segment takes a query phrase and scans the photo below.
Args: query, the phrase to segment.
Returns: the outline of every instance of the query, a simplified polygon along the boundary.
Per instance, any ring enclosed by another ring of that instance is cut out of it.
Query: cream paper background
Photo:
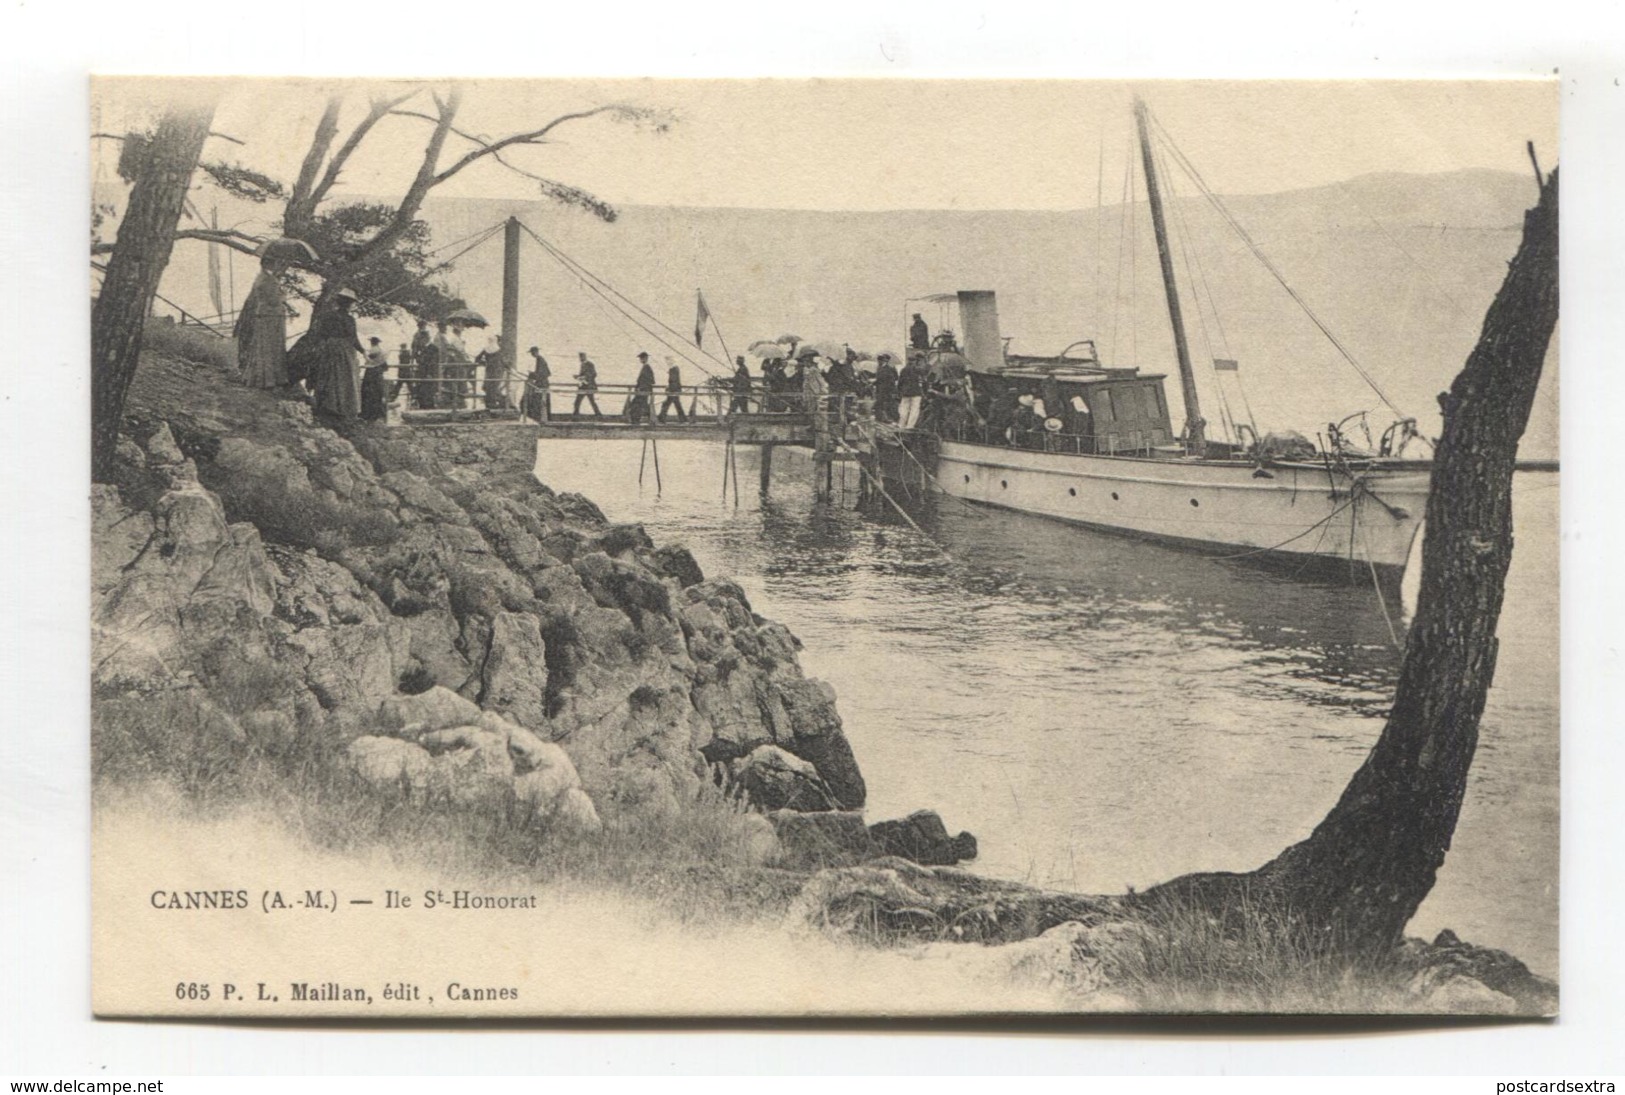
[[[1235,1047],[1165,1027],[1154,1052],[1090,1040],[822,1039],[812,1046],[787,1038],[627,1038],[612,1061],[583,1038],[549,1038],[545,1066],[697,1068],[796,1064],[822,1070],[912,1062],[917,1067],[1073,1067],[1165,1071],[1184,1068],[1443,1069],[1620,1063],[1605,1052],[1611,1005],[1618,1002],[1617,951],[1603,940],[1618,878],[1605,867],[1603,831],[1619,749],[1605,729],[1603,692],[1618,662],[1598,614],[1620,587],[1602,549],[1618,537],[1617,520],[1605,514],[1609,483],[1573,470],[1600,467],[1600,419],[1618,405],[1618,379],[1602,370],[1619,320],[1603,309],[1619,232],[1607,200],[1618,152],[1606,138],[1620,117],[1610,59],[1595,42],[1616,40],[1611,23],[1553,6],[1527,24],[1507,21],[1528,12],[1479,10],[1469,19],[1404,5],[1332,9],[1320,21],[1257,18],[1238,31],[1231,12],[1186,13],[1183,28],[1148,45],[1150,30],[1166,30],[1166,12],[1070,15],[1049,8],[994,20],[972,10],[835,13],[809,29],[792,12],[767,24],[699,19],[691,12],[645,17],[663,32],[637,45],[619,36],[594,50],[557,44],[588,25],[587,15],[556,14],[555,36],[449,44],[423,32],[430,13],[397,4],[393,31],[351,14],[324,9],[320,35],[299,24],[202,43],[184,28],[213,8],[155,17],[161,4],[96,23],[92,44],[62,45],[87,29],[69,13],[30,17],[58,34],[55,47],[36,34],[17,70],[31,107],[6,123],[31,161],[11,182],[49,214],[6,227],[18,244],[36,243],[28,261],[82,262],[82,201],[61,183],[82,167],[73,130],[84,116],[79,72],[100,70],[283,71],[428,71],[458,57],[519,73],[546,57],[551,69],[759,72],[789,62],[827,73],[885,68],[870,48],[878,39],[909,73],[1065,74],[1082,60],[1106,69],[1238,75],[1528,74],[1565,63],[1565,360],[1569,362],[1565,457],[1578,457],[1565,487],[1565,524],[1587,534],[1565,560],[1570,600],[1564,774],[1570,839],[1565,841],[1565,1022],[1559,1026],[1457,1031],[1446,1038],[1375,1038],[1356,1044],[1315,1041]],[[83,515],[61,501],[83,497],[83,402],[22,424],[8,416],[8,443],[60,461],[9,462],[7,493],[38,521],[8,528],[8,683],[18,684],[17,723],[41,732],[7,742],[7,878],[15,883],[7,914],[7,1046],[30,1064],[220,1071],[285,1068],[498,1068],[537,1064],[534,1047],[482,1041],[479,1054],[453,1052],[442,1039],[384,1033],[294,1055],[284,1031],[89,1025],[85,911],[82,674],[62,670],[84,662],[83,561]],[[84,306],[75,277],[65,290],[31,280],[27,310],[48,359],[82,360]],[[760,55],[762,41],[788,40],[794,63]],[[161,854],[115,842],[97,844],[107,857]],[[8,242],[8,276],[27,268]]]

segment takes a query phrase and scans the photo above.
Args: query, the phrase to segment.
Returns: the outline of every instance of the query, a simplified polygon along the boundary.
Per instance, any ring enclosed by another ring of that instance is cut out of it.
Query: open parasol
[[[256,250],[256,255],[263,260],[287,264],[304,264],[320,262],[319,256],[313,247],[305,241],[289,237],[276,237],[263,242]]]
[[[833,340],[814,340],[803,343],[797,351],[798,355],[810,349],[823,357],[833,360],[844,360],[846,348],[844,343]]]
[[[447,323],[459,323],[466,326],[483,328],[489,326],[489,322],[479,313],[471,309],[463,308],[447,314],[444,318]]]

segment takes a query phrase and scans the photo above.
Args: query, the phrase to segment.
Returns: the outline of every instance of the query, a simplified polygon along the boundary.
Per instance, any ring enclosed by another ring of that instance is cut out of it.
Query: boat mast
[[[1136,95],[1134,107],[1149,202],[1170,320],[1176,348],[1186,420],[1187,449],[1200,455],[1205,449],[1204,421],[1201,415],[1196,387],[1175,279],[1164,214],[1150,142],[1147,107]]]

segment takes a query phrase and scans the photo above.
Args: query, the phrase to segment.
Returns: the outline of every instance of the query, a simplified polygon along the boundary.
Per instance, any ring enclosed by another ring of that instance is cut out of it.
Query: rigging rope
[[[1334,184],[1340,192],[1362,215],[1366,217],[1384,238],[1389,243],[1409,260],[1423,276],[1425,280],[1459,312],[1464,310],[1460,302],[1433,278],[1429,270],[1396,239],[1387,230],[1380,221],[1358,201],[1342,181]]]
[[[1280,271],[1218,196],[1208,186],[1200,173],[1176,145],[1159,120],[1156,124],[1159,135],[1179,165],[1213,207],[1219,212],[1229,226],[1299,307],[1387,407],[1400,417],[1407,417],[1385,392],[1380,385],[1288,282]]]
[[[704,372],[709,377],[716,379],[719,375],[689,353],[685,337],[632,300],[598,275],[589,270],[520,221],[522,229],[551,257],[626,318],[667,349]],[[615,297],[626,302],[631,308],[671,334],[677,341],[673,342],[641,321],[618,302]],[[713,355],[699,348],[700,353],[714,363],[723,364]]]
[[[491,239],[502,230],[503,225],[499,223],[486,231],[467,245],[447,259],[427,269],[420,274],[404,281],[379,294],[376,299],[384,300],[405,288],[422,281],[438,271],[448,267],[464,255]]]

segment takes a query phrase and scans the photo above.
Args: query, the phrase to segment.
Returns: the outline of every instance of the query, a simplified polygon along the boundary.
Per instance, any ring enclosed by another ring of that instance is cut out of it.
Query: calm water
[[[554,488],[585,492],[614,520],[642,522],[657,540],[685,542],[708,573],[736,577],[759,612],[784,622],[805,642],[804,668],[835,685],[849,736],[869,783],[871,819],[929,806],[980,839],[979,872],[1091,892],[1118,892],[1200,869],[1250,870],[1305,834],[1325,814],[1381,730],[1399,662],[1374,591],[1294,582],[1243,566],[942,498],[923,523],[932,540],[904,526],[861,518],[849,506],[814,507],[806,458],[781,450],[771,500],[758,500],[755,452],[739,450],[740,506],[721,501],[721,446],[662,442],[663,496],[656,498],[652,466],[638,486],[638,442],[542,442],[537,475]],[[1438,884],[1411,927],[1419,935],[1451,927],[1466,939],[1511,950],[1544,974],[1557,971],[1558,723],[1557,476],[1528,474],[1516,486],[1518,540],[1501,627],[1502,651],[1461,823]]]

